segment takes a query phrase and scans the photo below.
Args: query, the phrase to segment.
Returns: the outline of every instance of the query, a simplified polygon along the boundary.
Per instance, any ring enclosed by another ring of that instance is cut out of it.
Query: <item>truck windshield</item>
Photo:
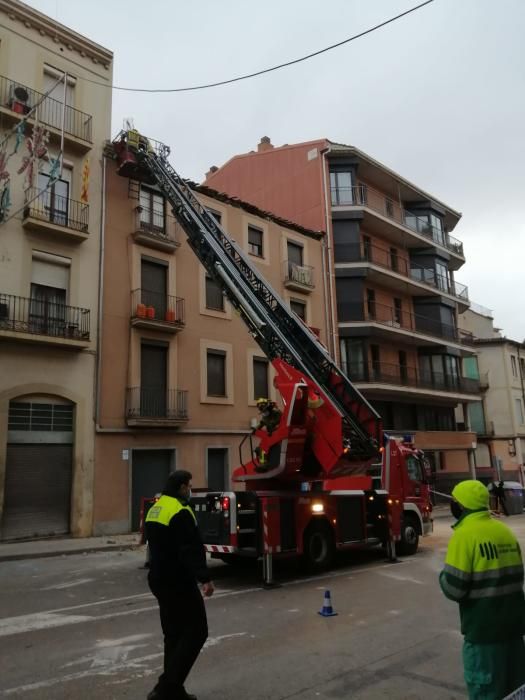
[[[426,481],[426,476],[424,468],[421,462],[417,457],[411,455],[406,458],[407,471],[410,481],[425,483]]]

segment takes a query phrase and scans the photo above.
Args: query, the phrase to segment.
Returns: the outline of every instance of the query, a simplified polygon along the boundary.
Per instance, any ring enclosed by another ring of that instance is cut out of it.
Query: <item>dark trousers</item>
[[[208,635],[207,617],[203,598],[197,586],[183,591],[161,588],[149,585],[159,604],[161,625],[164,637],[164,671],[159,678],[156,688],[160,693],[168,698],[178,698],[177,693],[181,693],[184,683],[204,644]]]

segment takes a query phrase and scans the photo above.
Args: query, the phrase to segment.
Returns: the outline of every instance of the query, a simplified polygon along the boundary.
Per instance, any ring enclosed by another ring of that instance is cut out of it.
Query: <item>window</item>
[[[366,261],[371,261],[372,257],[372,247],[371,240],[369,236],[363,235],[363,259]]]
[[[406,462],[408,477],[411,481],[418,482],[424,481],[424,474],[421,467],[421,464],[417,458],[413,456],[407,456]]]
[[[385,206],[386,214],[389,218],[393,218],[394,216],[394,205],[393,201],[389,198],[386,198],[385,202]]]
[[[434,240],[441,244],[444,244],[444,233],[441,218],[434,214],[430,214],[430,223],[432,231],[432,236]]]
[[[525,378],[525,362],[524,358],[520,358],[520,364],[521,378]]]
[[[366,380],[365,365],[365,353],[364,344],[362,340],[343,338],[340,341],[341,359],[343,370],[352,381]]]
[[[512,373],[514,377],[518,377],[517,364],[516,356],[512,355],[511,356],[511,363]]]
[[[207,207],[207,212],[212,216],[219,225],[222,223],[222,214],[219,212],[215,210],[208,208]]]
[[[207,453],[207,486],[209,490],[216,491],[225,491],[229,485],[228,464],[228,450],[225,448],[208,448]]]
[[[65,334],[68,317],[66,305],[69,284],[70,260],[47,254],[42,254],[42,258],[34,257],[32,263],[32,277],[30,295],[31,299],[29,307],[29,332],[42,333],[55,336]],[[72,322],[76,319],[68,319]]]
[[[331,172],[330,175],[331,197],[332,206],[351,204],[355,203],[354,202],[352,183],[352,172]]]
[[[381,375],[380,353],[380,349],[378,345],[374,344],[370,345],[370,349],[372,364],[372,371],[373,379],[380,379]]]
[[[206,308],[218,311],[224,311],[224,297],[220,285],[212,278],[206,274],[205,281],[205,292]]]
[[[263,231],[253,226],[249,225],[248,228],[248,250],[250,254],[260,257],[263,257]]]
[[[394,323],[401,327],[402,324],[402,300],[398,298],[394,298]]]
[[[304,322],[306,322],[306,303],[296,300],[290,300],[290,309]]]
[[[450,274],[448,269],[445,264],[440,262],[436,262],[436,269],[437,285],[438,289],[450,293],[450,287],[451,289],[450,280]]]
[[[300,266],[303,266],[303,246],[287,241],[287,255],[289,264]]]
[[[141,374],[140,391],[140,417],[168,417],[168,356],[169,348],[167,343],[141,342],[140,370]]]
[[[400,378],[402,382],[406,382],[408,378],[407,356],[405,351],[399,351],[398,356],[399,360]]]
[[[79,125],[76,124],[75,115],[75,111],[67,108],[74,106],[74,88],[77,81],[72,76],[68,75],[66,87],[65,102],[66,105],[65,114],[63,114],[64,94],[64,72],[45,64],[43,80],[44,93],[49,93],[45,100],[43,101],[40,113],[40,119],[51,126],[61,130],[64,116],[64,130],[71,134],[84,137],[84,133],[77,133]]]
[[[369,319],[374,320],[376,316],[375,292],[376,291],[367,288],[366,293],[367,314]]]
[[[36,200],[31,206],[41,210],[48,221],[60,226],[67,226],[69,218],[69,193],[71,182],[71,170],[63,167],[62,178],[50,185],[50,176],[44,173],[38,173],[38,189],[41,193]]]
[[[268,359],[254,356],[253,361],[254,396],[256,400],[259,398],[268,398],[269,391],[268,388]]]
[[[397,272],[398,270],[398,252],[396,248],[392,247],[390,249],[390,266],[392,270]]]
[[[166,314],[168,298],[167,295],[167,278],[168,266],[162,261],[158,261],[142,258],[141,263],[141,303],[148,307],[153,307],[154,311],[154,318],[164,320]]]
[[[164,197],[158,193],[141,187],[140,196],[140,218],[141,228],[145,230],[161,233],[165,233],[165,204]]]
[[[515,399],[516,413],[519,425],[523,425],[525,421],[524,420],[523,407],[521,399],[517,398],[519,399]]]
[[[226,397],[226,353],[221,350],[213,350],[209,349],[207,352],[207,395],[211,396]]]

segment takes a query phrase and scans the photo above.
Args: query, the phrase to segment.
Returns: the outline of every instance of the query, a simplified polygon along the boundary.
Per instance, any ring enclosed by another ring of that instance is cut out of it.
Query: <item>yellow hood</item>
[[[475,511],[489,508],[489,493],[487,488],[484,484],[477,480],[466,480],[456,485],[452,492],[452,496],[467,510]]]

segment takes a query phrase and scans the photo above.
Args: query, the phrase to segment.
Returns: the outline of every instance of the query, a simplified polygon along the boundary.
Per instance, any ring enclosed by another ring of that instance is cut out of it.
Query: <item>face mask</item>
[[[191,500],[192,496],[192,491],[190,488],[187,493],[186,500],[189,501]]]
[[[452,514],[455,519],[459,520],[463,514],[463,508],[457,501],[453,500],[450,502],[450,506],[451,512]]]

